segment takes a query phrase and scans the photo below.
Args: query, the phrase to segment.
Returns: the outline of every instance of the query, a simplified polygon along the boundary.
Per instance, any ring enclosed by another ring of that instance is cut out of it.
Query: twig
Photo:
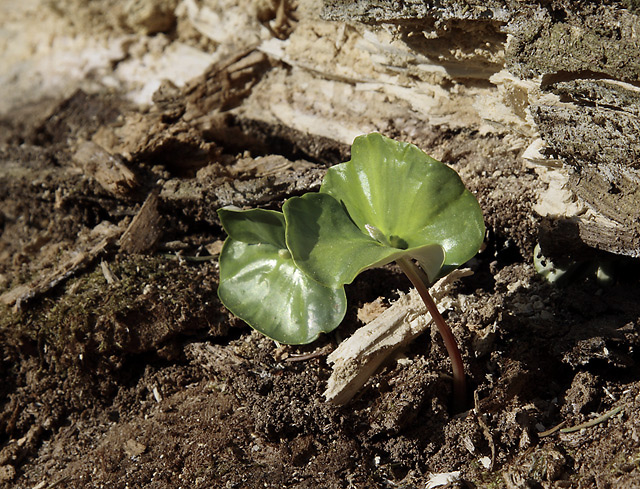
[[[489,426],[485,419],[485,416],[480,409],[478,392],[477,389],[474,393],[474,410],[476,414],[476,418],[489,445],[491,453],[491,456],[489,470],[492,471],[495,466],[496,454],[496,447],[493,435]]]
[[[313,352],[302,354],[291,354],[287,359],[286,357],[285,362],[300,362],[327,355],[329,353],[329,349],[327,347],[323,347]]]
[[[543,431],[538,433],[538,437],[542,438],[543,437],[549,436],[557,432],[567,424],[566,420],[563,421],[557,425],[545,431]]]
[[[215,260],[218,257],[212,256],[194,256],[182,255],[163,253],[159,256],[170,259],[183,261],[190,262],[203,262]]]
[[[603,422],[621,412],[623,408],[620,406],[610,410],[598,417],[590,421],[568,428],[564,428],[559,431],[562,433],[570,433],[578,431],[585,428],[589,428],[597,425]]]

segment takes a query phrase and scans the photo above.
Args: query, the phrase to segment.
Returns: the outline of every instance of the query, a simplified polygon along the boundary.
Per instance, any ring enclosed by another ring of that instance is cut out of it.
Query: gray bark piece
[[[623,166],[640,169],[640,89],[625,88],[619,84],[597,80],[575,80],[552,86],[553,91],[559,94],[567,103],[557,106],[548,106],[540,105],[532,107],[531,112],[542,136],[555,153],[565,158],[567,162],[575,166],[583,164]]]
[[[327,20],[337,20],[351,22],[374,23],[412,21],[428,18],[449,19],[490,20],[507,21],[510,15],[504,1],[487,1],[473,0],[469,1],[451,0],[436,1],[420,0],[407,0],[400,2],[389,0],[325,0],[322,17]]]
[[[182,209],[184,214],[212,224],[218,224],[217,209],[229,205],[241,207],[254,207],[267,204],[309,191],[318,190],[322,179],[326,171],[324,167],[304,161],[290,162],[283,157],[276,157],[289,164],[286,168],[282,168],[275,172],[254,171],[254,177],[245,179],[230,179],[225,177],[201,178],[192,180],[174,179],[169,180],[163,185],[160,195],[161,200]]]
[[[629,81],[636,81],[640,79],[640,45],[638,41],[638,29],[640,18],[628,10],[612,5],[599,5],[599,2],[572,2],[564,1],[553,13],[538,6],[523,6],[519,11],[519,15],[510,22],[506,29],[513,37],[507,48],[506,54],[508,70],[522,78],[528,78],[547,74],[564,72],[585,74],[584,78],[598,78],[605,74],[610,78]]]

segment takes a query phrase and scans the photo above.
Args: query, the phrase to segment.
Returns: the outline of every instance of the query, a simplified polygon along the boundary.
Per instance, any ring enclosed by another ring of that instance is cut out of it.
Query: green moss
[[[475,461],[470,464],[473,470],[472,482],[478,486],[487,489],[498,489],[504,487],[504,482],[503,471],[490,471],[485,468],[478,462]]]
[[[176,260],[158,256],[122,256],[108,264],[119,282],[111,285],[107,283],[99,263],[80,276],[70,279],[51,294],[27,304],[22,311],[17,312],[5,307],[0,322],[0,332],[17,346],[26,342],[37,343],[40,352],[62,367],[79,363],[92,367],[98,364],[112,364],[116,367],[121,364],[124,356],[148,351],[159,347],[168,339],[175,335],[209,327],[219,307],[215,293],[216,270],[214,262],[182,265]],[[224,326],[217,331],[224,332]]]
[[[618,453],[614,459],[607,465],[607,471],[614,477],[618,477],[622,474],[631,470],[636,470],[640,469],[640,450],[630,453],[624,452]]]

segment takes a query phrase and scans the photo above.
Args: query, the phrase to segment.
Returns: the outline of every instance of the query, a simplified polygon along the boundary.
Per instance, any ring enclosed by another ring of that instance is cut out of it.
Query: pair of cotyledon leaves
[[[345,284],[350,284],[361,271],[407,257],[417,260],[431,282],[475,256],[483,240],[485,230],[481,210],[476,199],[466,188],[454,170],[427,155],[414,145],[395,141],[375,133],[356,138],[352,147],[351,160],[328,169],[319,192],[287,199],[281,212],[257,209],[243,211],[224,208],[217,211],[228,237],[220,255],[220,281],[218,295],[228,309],[255,329],[278,342],[289,344],[304,344],[313,341],[322,332],[333,331],[343,319],[346,309]]]

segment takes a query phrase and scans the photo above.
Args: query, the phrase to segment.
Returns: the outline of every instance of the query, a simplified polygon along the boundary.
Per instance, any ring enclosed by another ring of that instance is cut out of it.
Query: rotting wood
[[[217,145],[203,139],[201,132],[182,119],[166,121],[164,115],[154,112],[147,114],[131,113],[127,115],[123,126],[110,128],[107,135],[99,135],[105,139],[114,139],[119,142],[113,149],[118,152],[127,155],[134,161],[154,165],[162,165],[173,174],[183,176],[190,176],[199,169],[208,165],[220,156],[221,150]]]
[[[270,59],[264,54],[256,50],[256,45],[248,48],[224,58],[210,67],[206,72],[190,81],[182,88],[178,88],[174,84],[165,81],[153,95],[152,99],[157,109],[163,114],[163,118],[167,121],[175,120],[183,116],[187,122],[198,118],[213,111],[225,111],[239,104],[250,92],[263,75],[272,65]]]
[[[124,116],[124,121],[100,133],[97,139],[107,145],[113,141],[117,142],[111,150],[130,156],[132,160],[163,165],[176,174],[188,175],[218,159],[222,150],[205,131],[211,129],[210,121],[217,114],[240,104],[271,65],[269,58],[252,47],[228,57],[212,65],[207,72],[191,81],[182,89],[165,81],[153,95],[155,109],[144,115],[134,111]]]
[[[109,153],[101,146],[91,141],[85,141],[80,143],[73,157],[73,159],[83,170],[88,176],[95,178],[102,187],[109,192],[117,196],[122,196],[127,194],[139,185],[134,173],[127,167],[122,158],[118,155]]]
[[[640,229],[636,227],[625,226],[600,216],[592,217],[574,217],[570,218],[550,217],[543,219],[539,233],[539,241],[543,254],[548,257],[552,257],[560,265],[568,261],[594,259],[597,255],[595,249],[634,258],[640,258]]]
[[[154,190],[147,198],[144,203],[123,234],[119,242],[121,250],[130,253],[142,253],[148,251],[154,247],[162,234],[162,225],[163,219],[158,210],[158,191]]]
[[[555,19],[540,5],[506,5],[502,2],[444,2],[434,5],[423,2],[401,2],[362,0],[351,1],[325,0],[322,16],[327,19],[391,29],[411,48],[412,54],[426,54],[429,59],[437,59],[449,75],[455,78],[457,65],[465,68],[478,62],[482,48],[478,40],[480,31],[492,44],[495,57],[486,56],[486,79],[498,88],[497,93],[481,95],[482,103],[476,105],[482,117],[526,135],[543,138],[547,155],[561,162],[569,172],[567,188],[592,210],[591,215],[576,217],[573,239],[565,239],[560,254],[583,252],[584,245],[617,254],[635,257],[640,256],[640,162],[639,64],[628,60],[636,59],[638,12],[600,3],[586,11],[568,4],[566,17]],[[443,45],[458,48],[451,57],[444,50],[435,57],[433,49],[448,37],[453,41]],[[470,31],[469,37],[462,37],[455,31],[463,26]],[[476,43],[472,51],[463,43],[469,40]],[[504,70],[491,76],[491,71],[501,65]],[[464,57],[464,52],[474,52],[470,58]],[[608,55],[593,57],[596,51]],[[380,44],[378,48],[381,52],[387,44]]]
[[[293,31],[298,20],[298,17],[295,11],[298,3],[293,0],[271,0],[270,4],[264,3],[258,7],[258,18],[263,25],[268,28],[272,35],[279,39],[285,39],[289,37]]]
[[[105,278],[105,279],[109,285],[119,284],[120,280],[113,272],[109,266],[108,263],[103,260],[100,263],[101,269]]]
[[[228,150],[247,151],[258,154],[278,153],[291,158],[304,158],[324,164],[328,166],[345,161],[349,158],[350,146],[330,138],[301,131],[293,127],[284,124],[260,120],[231,112],[224,112],[207,118],[201,117],[197,122],[205,137],[210,138],[223,146]]]
[[[189,121],[203,114],[207,114],[213,111],[225,111],[237,105],[249,94],[256,83],[261,79],[263,75],[272,65],[270,59],[264,54],[256,50],[253,46],[222,60],[214,65],[204,74],[188,83],[182,91],[182,96],[186,102],[185,120]]]
[[[190,82],[182,90],[165,82],[152,97],[164,125],[157,124],[154,133],[166,132],[171,137],[172,126],[187,124],[191,132],[199,132],[204,140],[214,142],[228,152],[235,151],[241,152],[249,151],[255,154],[281,154],[293,159],[304,158],[330,165],[344,161],[349,157],[349,146],[329,138],[304,132],[280,123],[259,120],[231,110],[240,104],[248,96],[267,71],[281,62],[259,50],[254,46],[224,59],[212,66],[206,73]],[[136,154],[142,152],[134,147],[129,152]],[[144,154],[151,152],[145,146]]]
[[[122,231],[120,227],[110,224],[100,224],[91,231],[93,235],[87,245],[68,253],[68,257],[55,269],[36,278],[29,283],[20,285],[0,295],[0,302],[9,306],[13,305],[19,310],[24,303],[50,290],[86,266],[115,242]]]
[[[171,179],[163,185],[160,195],[162,202],[181,209],[184,216],[195,216],[198,220],[214,224],[219,224],[216,210],[226,205],[235,205],[241,207],[253,207],[285,199],[286,197],[318,189],[325,172],[324,167],[303,160],[290,161],[283,157],[275,155],[259,157],[254,160],[242,158],[236,164],[225,167],[224,173],[217,172],[213,165],[199,172],[196,179],[185,180]]]
[[[569,185],[576,195],[605,217],[628,227],[630,231],[634,228],[640,229],[640,170],[613,164],[605,165],[583,164],[578,171],[569,174]]]
[[[328,363],[333,364],[333,372],[328,381],[324,395],[327,400],[335,404],[346,404],[389,357],[400,348],[405,346],[430,327],[433,321],[417,291],[413,289],[407,294],[402,296],[390,307],[371,322],[358,330],[327,357]],[[433,297],[441,307],[449,308],[455,300],[448,294],[455,281],[472,273],[468,268],[454,271],[433,285],[430,291]]]
[[[280,61],[253,46],[227,58],[214,65],[204,74],[191,82],[181,90],[159,90],[153,99],[160,109],[168,115],[180,111],[175,104],[182,104],[184,108],[181,113],[184,121],[197,127],[207,139],[211,139],[228,149],[249,150],[258,153],[276,152],[289,156],[310,158],[316,161],[324,161],[328,164],[344,161],[348,155],[348,147],[331,139],[301,132],[285,125],[252,119],[229,111],[244,100],[268,70]]]

